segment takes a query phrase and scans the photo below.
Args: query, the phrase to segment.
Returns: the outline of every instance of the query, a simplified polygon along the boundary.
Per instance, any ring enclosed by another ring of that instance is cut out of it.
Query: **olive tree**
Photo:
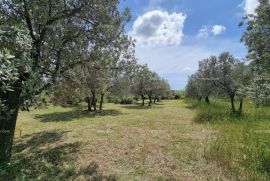
[[[250,15],[244,18],[244,22],[246,23],[247,27],[245,32],[241,39],[247,47],[249,51],[247,58],[251,60],[250,64],[252,71],[252,77],[253,77],[251,85],[249,86],[249,90],[250,96],[254,101],[257,106],[262,105],[270,105],[270,47],[270,5],[268,0],[260,0],[260,4],[256,10],[256,15]]]
[[[213,76],[210,79],[214,85],[225,93],[230,99],[231,105],[231,109],[233,113],[236,113],[235,102],[236,95],[238,97],[240,102],[238,112],[241,113],[242,111],[243,99],[245,95],[243,89],[247,86],[248,82],[250,79],[249,75],[248,70],[244,64],[244,63],[237,59],[233,57],[234,56],[227,52],[223,52],[225,53],[221,53],[218,57],[210,59],[209,68],[212,73],[209,75]]]
[[[1,61],[0,70],[0,163],[7,161],[10,157],[16,123],[19,107],[19,103],[20,97],[16,95],[22,92],[21,88],[23,83],[28,77],[31,71],[32,59],[30,58],[31,44],[30,38],[28,37],[27,32],[16,27],[5,27],[1,26],[0,33],[0,63]]]
[[[145,102],[145,100],[147,97],[147,93],[149,93],[149,85],[151,81],[150,82],[151,72],[148,68],[147,65],[137,65],[136,69],[133,71],[135,71],[135,75],[133,79],[132,89],[132,93],[141,98],[142,102],[142,106],[144,106]]]
[[[189,75],[187,86],[186,84],[185,92],[185,96],[188,97],[195,99],[198,99],[199,101],[203,98],[202,97],[199,87],[199,83],[200,79],[198,78],[198,74],[195,73],[190,76]]]
[[[215,78],[216,77],[213,77],[215,70],[216,67],[215,66],[217,61],[217,57],[213,56],[210,57],[199,62],[199,67],[197,73],[197,84],[200,94],[205,100],[206,104],[210,104],[209,96],[216,91],[218,91],[214,85],[213,82]]]
[[[0,163],[9,161],[13,138],[16,122],[20,98],[22,90],[22,84],[29,79],[31,72],[38,72],[40,81],[46,79],[48,84],[52,84],[61,79],[61,75],[66,71],[89,60],[82,57],[83,53],[87,50],[90,45],[100,42],[107,44],[114,41],[122,33],[111,33],[112,29],[122,29],[122,22],[126,22],[130,17],[128,11],[119,12],[118,6],[119,0],[106,1],[108,0],[71,0],[67,1],[57,0],[52,1],[50,0],[2,0],[0,3],[0,24],[10,27],[18,26],[27,33],[28,38],[26,42],[29,48],[31,60],[29,66],[30,71],[18,71],[17,80],[8,84],[14,89],[1,92],[1,99],[7,99],[4,103],[9,110],[15,110],[11,113],[5,111],[1,114],[1,118],[5,124],[0,123],[3,128],[8,130],[9,134],[0,134]],[[11,55],[18,57],[23,55],[21,54],[17,55],[17,51],[22,47],[19,43],[15,43],[14,37],[19,36],[6,36],[7,42],[13,42],[12,49],[9,50]],[[15,67],[19,67],[18,62],[11,60]],[[4,49],[9,47],[5,44],[1,43]]]

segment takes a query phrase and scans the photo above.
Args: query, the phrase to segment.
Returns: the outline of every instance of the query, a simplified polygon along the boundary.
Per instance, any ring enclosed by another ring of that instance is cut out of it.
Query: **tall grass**
[[[213,161],[217,163],[225,169],[229,178],[234,178],[238,180],[270,180],[270,107],[261,108],[257,108],[250,102],[246,101],[244,105],[244,111],[242,115],[237,115],[231,114],[229,101],[225,100],[215,100],[209,105],[192,100],[186,100],[186,102],[190,108],[196,108],[197,114],[194,120],[199,123],[208,124],[213,130],[213,137],[205,147],[205,156],[208,161]]]

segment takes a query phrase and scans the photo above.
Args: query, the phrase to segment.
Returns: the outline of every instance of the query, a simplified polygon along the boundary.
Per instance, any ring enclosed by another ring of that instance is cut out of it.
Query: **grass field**
[[[206,146],[205,153],[206,159],[210,162],[215,162],[223,168],[223,173],[232,180],[270,180],[270,123],[269,125],[270,117],[270,107],[256,108],[248,99],[244,103],[244,113],[240,116],[231,114],[230,109],[230,104],[228,100],[212,100],[211,105],[208,105],[202,102],[187,100],[185,102],[196,111],[196,115],[193,120],[198,123],[203,123],[203,125],[208,125],[213,130],[212,139]]]
[[[136,105],[125,105],[105,104],[104,111],[97,113],[89,113],[85,111],[86,107],[81,105],[74,108],[67,108],[52,106],[42,109],[34,110],[30,112],[20,112],[17,124],[15,140],[11,165],[0,172],[0,177],[5,180],[124,180],[220,180],[225,180],[222,170],[213,162],[206,161],[204,153],[205,148],[212,134],[208,126],[194,122],[195,111],[188,108],[183,101],[163,101],[159,105],[155,105],[150,108]],[[22,137],[18,137],[21,129]]]

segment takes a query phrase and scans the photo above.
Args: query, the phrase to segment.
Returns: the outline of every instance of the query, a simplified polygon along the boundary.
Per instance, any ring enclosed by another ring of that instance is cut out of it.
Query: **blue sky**
[[[125,7],[129,7],[131,11],[132,19],[126,26],[126,32],[136,40],[136,53],[139,63],[144,64],[148,64],[149,68],[168,80],[172,89],[177,90],[184,89],[189,75],[196,72],[198,61],[212,55],[217,55],[224,51],[229,51],[238,58],[244,59],[247,51],[244,45],[239,42],[245,28],[239,28],[238,25],[245,14],[252,14],[258,4],[258,0],[126,0],[121,3],[121,8]]]

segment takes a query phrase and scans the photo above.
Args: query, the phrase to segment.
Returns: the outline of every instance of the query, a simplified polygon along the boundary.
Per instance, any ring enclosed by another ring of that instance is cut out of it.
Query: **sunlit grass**
[[[229,102],[225,100],[213,100],[211,105],[209,105],[190,100],[186,100],[190,107],[196,107],[197,114],[194,120],[199,123],[209,124],[215,133],[212,141],[207,145],[205,154],[207,159],[210,161],[216,161],[220,165],[227,169],[227,175],[236,179],[245,180],[269,180],[270,170],[270,107],[257,108],[250,102],[246,101],[244,105],[244,115],[238,116],[231,114]]]
[[[102,179],[107,180],[194,180],[206,180],[212,178],[217,179],[222,178],[222,171],[217,166],[207,163],[204,157],[204,146],[210,133],[205,126],[193,122],[194,115],[194,110],[188,109],[183,101],[163,101],[151,107],[142,107],[138,105],[125,105],[105,104],[104,111],[96,113],[90,113],[86,111],[87,105],[82,105],[72,108],[65,108],[58,106],[49,106],[46,108],[34,110],[30,112],[20,112],[16,129],[15,141],[11,165],[4,169],[6,172],[0,172],[0,176],[6,180],[52,180],[85,180],[89,179],[96,180]],[[20,130],[22,130],[22,137],[19,138]]]

